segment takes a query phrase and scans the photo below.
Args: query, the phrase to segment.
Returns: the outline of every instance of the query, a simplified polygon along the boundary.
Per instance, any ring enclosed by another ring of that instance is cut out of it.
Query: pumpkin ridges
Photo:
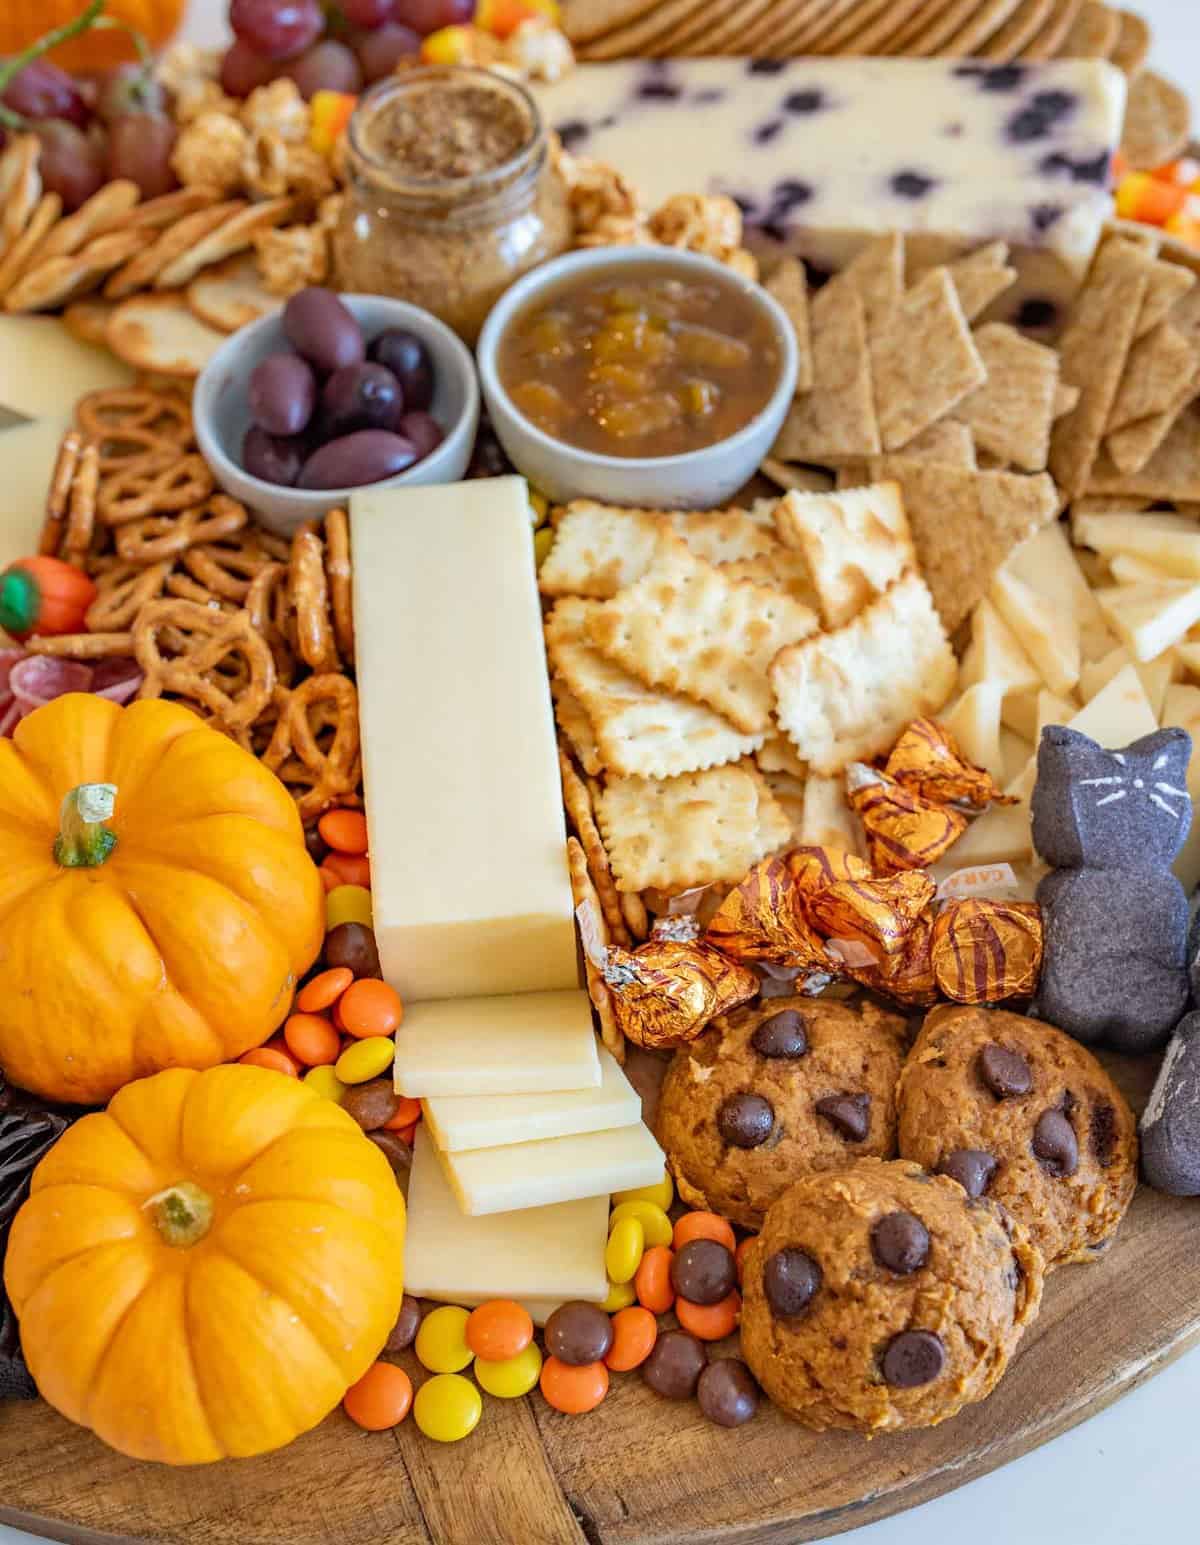
[[[201,1174],[227,1185],[235,1182],[242,1172],[293,1130],[307,1105],[331,1105],[306,1087],[300,1086],[301,1102],[292,1097],[290,1080],[280,1083],[280,1075],[266,1069],[233,1065],[211,1070],[204,1082],[194,1081],[181,1107],[177,1153],[188,1174]],[[348,1122],[352,1118],[332,1104],[330,1109]]]
[[[145,699],[127,705],[120,720],[118,732],[109,748],[109,781],[117,783],[127,809],[141,804],[147,798],[147,784],[152,788],[162,777],[164,763],[178,741],[199,732],[215,735],[220,741],[224,738],[204,724],[194,713],[178,704],[158,699]]]
[[[19,1247],[8,1255],[5,1265],[5,1287],[17,1313],[52,1271],[96,1249],[136,1242],[144,1233],[137,1203],[103,1185],[62,1182],[41,1188],[29,1198],[34,1204],[26,1214],[22,1208],[23,1230],[40,1232],[55,1244],[55,1253],[48,1261],[45,1249],[37,1254],[37,1277],[28,1276],[29,1256]],[[77,1208],[85,1222],[79,1233],[86,1236],[64,1239],[54,1225],[61,1208]]]
[[[104,1114],[130,1141],[154,1171],[154,1181],[146,1195],[177,1178],[183,1106],[199,1073],[189,1068],[173,1067],[124,1086],[111,1099]]]
[[[302,1199],[298,1187],[303,1186],[302,1196],[327,1202],[380,1227],[387,1233],[394,1225],[394,1216],[389,1217],[390,1207],[378,1193],[386,1177],[381,1169],[379,1183],[362,1178],[344,1182],[328,1168],[315,1176],[307,1159],[314,1126],[298,1125],[281,1135],[231,1177],[242,1190],[245,1205]],[[356,1126],[344,1130],[329,1124],[324,1127],[325,1136],[356,1145],[360,1133]],[[294,1146],[297,1151],[294,1176],[289,1177],[285,1168],[292,1158],[289,1149]],[[329,1100],[320,1100],[321,1104],[342,1115],[347,1114]],[[286,1189],[289,1179],[297,1183],[297,1189]],[[371,1201],[371,1210],[363,1210],[363,1201]],[[390,1172],[390,1167],[380,1152],[381,1163]],[[277,1167],[284,1172],[273,1176],[272,1171]]]
[[[118,704],[93,694],[69,693],[22,719],[13,731],[12,744],[51,793],[56,802],[72,788],[82,783],[116,781],[107,777],[112,741],[123,710]],[[57,808],[53,819],[57,828]]]
[[[109,1112],[93,1112],[80,1118],[69,1130],[73,1134],[78,1128],[83,1135],[70,1141],[62,1140],[55,1144],[38,1166],[31,1179],[31,1194],[36,1195],[41,1189],[78,1184],[128,1195],[137,1205],[162,1182],[159,1168]]]
[[[3,738],[0,742],[0,829],[6,831],[31,826],[46,830],[48,846],[52,841],[57,825],[57,802],[43,780],[36,777],[17,750],[11,739]]]

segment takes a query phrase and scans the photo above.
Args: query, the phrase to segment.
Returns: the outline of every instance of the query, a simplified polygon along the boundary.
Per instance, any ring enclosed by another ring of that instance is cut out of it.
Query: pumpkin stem
[[[149,1198],[144,1204],[144,1209],[151,1210],[155,1224],[166,1243],[174,1247],[187,1248],[199,1242],[208,1232],[212,1224],[213,1206],[211,1198],[200,1187],[189,1181],[181,1181]]]
[[[117,844],[117,836],[102,823],[112,818],[117,787],[105,782],[78,785],[64,797],[60,811],[60,831],[54,845],[54,858],[63,867],[97,867],[105,862]]]
[[[95,24],[106,4],[106,0],[91,0],[84,10],[75,18],[41,37],[22,51],[5,60],[0,67],[0,96],[15,76],[30,63],[62,44],[87,31]],[[23,116],[0,104],[0,126],[19,131],[28,127],[28,122]]]

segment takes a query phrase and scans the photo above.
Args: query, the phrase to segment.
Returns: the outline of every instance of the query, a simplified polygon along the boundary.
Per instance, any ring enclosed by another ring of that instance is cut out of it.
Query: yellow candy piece
[[[457,1373],[471,1362],[473,1355],[465,1339],[465,1330],[469,1315],[468,1310],[454,1306],[444,1306],[432,1311],[421,1323],[416,1335],[415,1348],[417,1357],[426,1368],[435,1373]]]
[[[394,1059],[395,1047],[393,1040],[385,1036],[374,1036],[354,1042],[343,1051],[334,1065],[334,1074],[344,1084],[355,1084],[362,1083],[379,1076],[391,1068]]]
[[[326,895],[326,927],[329,931],[343,923],[354,922],[373,928],[373,918],[371,894],[364,886],[342,885],[334,888]]]
[[[477,1357],[473,1366],[477,1381],[486,1392],[494,1396],[508,1399],[521,1397],[531,1391],[538,1383],[543,1361],[542,1354],[536,1342],[531,1342],[516,1356],[500,1361],[489,1361]]]
[[[357,96],[325,89],[314,92],[310,105],[311,113],[309,146],[323,154],[329,154],[346,127],[357,102]]]
[[[426,1436],[438,1442],[455,1442],[469,1435],[478,1424],[482,1411],[482,1400],[478,1389],[471,1381],[456,1373],[443,1373],[425,1382],[417,1392],[413,1407],[413,1417],[420,1431]]]
[[[531,520],[535,529],[544,525],[548,517],[549,511],[549,502],[545,495],[531,488],[528,495],[531,513]]]
[[[665,1211],[653,1202],[638,1199],[621,1202],[614,1208],[610,1217],[610,1232],[623,1220],[630,1217],[638,1219],[643,1227],[645,1247],[660,1246],[670,1246],[673,1238],[673,1226]]]
[[[630,1201],[649,1201],[667,1213],[674,1199],[674,1187],[669,1173],[665,1171],[663,1177],[660,1181],[648,1186],[626,1190],[614,1193],[612,1200],[615,1205]]]
[[[549,526],[544,526],[534,532],[534,551],[536,567],[540,568],[548,556],[554,543],[555,535],[554,531]]]
[[[598,1306],[607,1313],[615,1313],[624,1308],[629,1307],[636,1302],[636,1292],[632,1281],[619,1283],[610,1281],[608,1295]]]
[[[420,57],[424,64],[458,64],[471,62],[474,51],[474,28],[463,25],[451,25],[440,29],[426,36],[421,46]]]
[[[626,1216],[616,1223],[610,1234],[605,1253],[605,1262],[608,1275],[612,1282],[622,1284],[630,1282],[635,1274],[645,1251],[646,1237],[641,1220],[635,1216]]]
[[[304,1081],[315,1093],[338,1104],[342,1102],[347,1087],[337,1076],[332,1066],[321,1065],[311,1068],[304,1076]]]

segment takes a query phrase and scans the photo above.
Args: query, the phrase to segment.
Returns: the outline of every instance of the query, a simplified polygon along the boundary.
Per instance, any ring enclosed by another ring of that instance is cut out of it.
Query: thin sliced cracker
[[[61,213],[62,201],[59,194],[52,192],[43,195],[23,231],[9,246],[0,260],[0,297],[4,296],[37,259],[38,250],[51,232]]]
[[[160,232],[150,229],[151,243],[138,251],[137,256],[111,276],[104,288],[105,298],[116,300],[124,299],[152,285],[161,271],[236,213],[248,206],[244,200],[234,199],[215,204],[208,204],[174,222]]]
[[[822,617],[826,628],[840,628],[915,564],[915,554],[898,483],[884,483],[826,495],[786,494],[775,514],[780,537],[785,545],[802,553],[819,597]]]
[[[802,757],[817,774],[833,775],[851,761],[873,757],[887,750],[910,720],[939,710],[952,693],[959,670],[928,588],[918,574],[910,570],[846,626],[782,649],[770,669],[779,722]]]
[[[31,268],[13,285],[4,299],[5,310],[14,313],[52,309],[69,302],[93,289],[107,275],[124,263],[143,246],[145,238],[142,232],[114,232],[94,239],[80,253],[50,259]]]
[[[665,780],[612,778],[599,797],[597,816],[621,891],[641,891],[652,887],[668,894],[722,881],[738,881],[750,867],[791,840],[791,825],[753,762],[743,762]]]
[[[596,889],[603,917],[611,935],[618,943],[629,944],[629,936],[625,929],[608,854],[595,821],[592,799],[587,786],[579,776],[567,752],[560,746],[559,759],[565,809],[569,823],[576,833],[585,853],[589,874]]]
[[[578,916],[580,907],[588,919],[586,926],[597,934],[597,944],[606,949],[612,942],[600,904],[600,900],[589,874],[584,850],[576,838],[569,836],[567,840],[568,867],[574,904]],[[616,1022],[610,993],[602,974],[584,949],[584,964],[589,996],[600,1022],[602,1042],[619,1063],[625,1061],[625,1039]]]
[[[267,291],[260,276],[255,258],[247,254],[240,254],[223,263],[211,267],[197,276],[187,288],[186,296],[189,307],[200,320],[222,332],[231,333],[281,309],[284,299]]]
[[[814,377],[806,270],[798,258],[786,258],[766,282],[765,288],[779,303],[787,315],[796,340],[798,359],[796,390],[800,394],[811,389]]]
[[[986,369],[973,340],[954,285],[945,267],[931,270],[895,304],[884,327],[870,334],[871,371],[880,433],[885,450],[900,450],[924,429],[941,418],[986,379]]]
[[[156,272],[153,283],[156,290],[165,290],[186,286],[205,268],[222,262],[250,248],[256,233],[274,228],[286,222],[296,209],[297,201],[291,197],[280,197],[241,208]]]
[[[589,622],[589,637],[601,652],[650,685],[685,694],[715,709],[745,734],[765,733],[770,727],[771,693],[766,671],[777,650],[812,633],[817,619],[810,609],[769,589],[728,580],[719,569],[694,556],[676,532],[663,531],[653,562],[642,579],[599,608]]]
[[[128,179],[116,179],[104,185],[73,213],[62,219],[48,237],[38,255],[40,259],[72,255],[80,250],[96,237],[112,229],[140,200],[140,190],[137,184]]]
[[[107,325],[106,336],[111,351],[134,368],[165,376],[192,378],[199,375],[208,361],[225,340],[225,336],[198,320],[180,297],[170,294],[148,294],[126,300],[116,307]]]
[[[1008,248],[1004,242],[994,242],[947,265],[947,270],[967,321],[973,323],[1017,278],[1017,270],[1007,264]]]
[[[162,230],[191,215],[224,202],[224,194],[218,189],[194,184],[151,199],[136,206],[121,222],[123,229]]]
[[[23,134],[13,137],[0,156],[0,254],[7,253],[15,241],[20,237],[39,202],[42,192],[42,182],[39,170],[40,142],[34,134]]]
[[[864,305],[859,291],[842,275],[826,284],[813,299],[810,310],[814,372],[814,388],[793,403],[771,454],[779,460],[825,463],[828,457],[863,456],[878,452],[881,447],[872,391]]]
[[[956,406],[954,416],[970,428],[977,446],[1003,463],[1031,473],[1044,470],[1047,464],[1059,383],[1059,361],[1056,351],[1027,338],[1006,324],[994,323],[977,328],[973,336],[987,372],[987,381]]]
[[[587,629],[601,603],[569,597],[559,600],[546,624],[547,649],[555,679],[565,685],[587,720],[602,763],[609,772],[629,776],[664,778],[737,760],[758,748],[763,735],[746,735],[710,709],[687,698],[650,688],[591,646]]]
[[[64,309],[62,320],[69,332],[82,341],[100,347],[107,347],[107,324],[115,307],[114,303],[90,298],[73,302]]]

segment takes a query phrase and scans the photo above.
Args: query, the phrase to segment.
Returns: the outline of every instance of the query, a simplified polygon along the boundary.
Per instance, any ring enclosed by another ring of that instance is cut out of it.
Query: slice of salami
[[[101,660],[92,670],[91,692],[109,699],[119,704],[126,704],[135,697],[144,679],[144,674],[134,660],[129,657]]]
[[[90,666],[78,662],[46,656],[30,656],[12,666],[9,676],[9,687],[23,713],[27,713],[68,692],[86,692],[90,690],[93,672]]]

